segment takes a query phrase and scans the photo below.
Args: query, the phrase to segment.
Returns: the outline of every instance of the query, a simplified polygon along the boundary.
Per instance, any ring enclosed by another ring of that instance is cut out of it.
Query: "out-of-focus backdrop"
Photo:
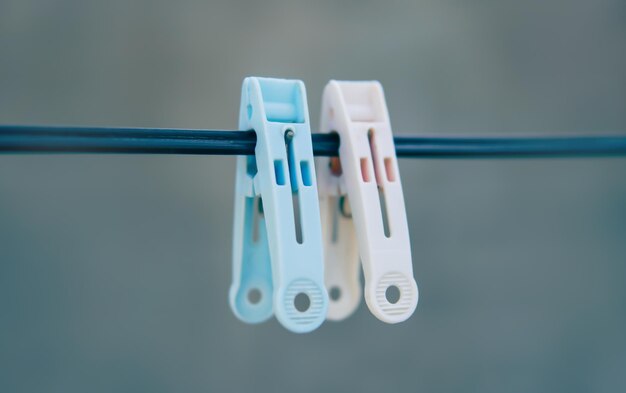
[[[328,322],[312,334],[293,335],[274,320],[254,327],[237,321],[227,305],[230,271],[234,157],[86,155],[0,155],[0,392],[204,392],[208,391],[397,392],[625,392],[626,388],[626,158],[537,160],[401,160],[400,165],[410,225],[415,272],[421,292],[419,308],[409,322],[389,326],[374,319],[363,303],[356,314],[342,323]],[[379,79],[385,88],[395,133],[626,133],[626,4],[623,0],[501,1],[422,0],[418,1],[140,1],[0,0],[0,123],[220,128],[235,129],[242,78],[251,75],[297,78],[306,82],[314,131],[317,127],[322,88],[329,79]]]

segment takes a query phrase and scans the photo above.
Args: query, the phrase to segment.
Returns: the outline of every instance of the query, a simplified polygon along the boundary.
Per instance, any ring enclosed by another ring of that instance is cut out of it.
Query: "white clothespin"
[[[332,320],[340,320],[347,317],[358,307],[360,296],[359,269],[359,255],[363,265],[365,281],[365,300],[371,312],[379,319],[388,323],[396,323],[408,319],[415,310],[418,300],[418,290],[413,275],[410,241],[404,201],[391,128],[382,86],[376,81],[358,82],[330,81],[324,90],[322,103],[321,132],[337,132],[340,137],[339,159],[335,158],[318,160],[318,176],[325,254],[325,282],[330,295],[328,318]]]

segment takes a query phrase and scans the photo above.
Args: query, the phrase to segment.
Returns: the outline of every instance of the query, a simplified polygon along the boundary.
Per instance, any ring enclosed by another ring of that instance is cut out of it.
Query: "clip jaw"
[[[341,170],[336,169],[337,164],[331,160],[329,168],[320,167],[320,187],[323,193],[322,202],[325,225],[327,284],[332,292],[332,284],[348,289],[349,301],[343,304],[339,302],[330,304],[329,319],[344,319],[359,305],[354,299],[358,283],[358,260],[356,256],[357,244],[352,241],[355,230],[358,243],[358,249],[364,269],[366,303],[373,314],[382,321],[392,323],[404,321],[412,315],[418,302],[418,290],[413,276],[410,243],[404,201],[389,118],[382,88],[378,82],[345,82],[331,81],[323,91],[321,132],[339,132],[341,142],[339,151]],[[354,225],[349,226],[343,217],[334,222],[328,218],[342,215],[340,203],[331,202],[332,196],[346,194],[350,203]],[[334,278],[344,283],[333,283],[332,271],[341,272]],[[333,243],[331,239],[341,238],[340,242]],[[335,234],[327,235],[330,227]]]
[[[237,167],[233,278],[230,295],[231,305],[236,315],[248,322],[259,322],[271,316],[272,305],[267,303],[273,287],[273,311],[283,326],[295,332],[308,332],[318,327],[325,320],[327,309],[327,295],[323,283],[323,262],[319,208],[306,96],[304,85],[301,81],[250,77],[243,81],[239,129],[254,129],[258,137],[254,157],[239,157]],[[255,209],[250,196],[258,196],[262,201],[264,219],[258,219],[258,237],[255,244],[252,234]],[[261,300],[253,305],[243,294],[254,287],[261,292]]]

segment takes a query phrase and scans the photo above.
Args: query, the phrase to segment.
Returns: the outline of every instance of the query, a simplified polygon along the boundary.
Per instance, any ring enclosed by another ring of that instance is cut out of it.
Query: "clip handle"
[[[404,201],[387,109],[381,85],[377,82],[345,82],[331,81],[324,90],[322,106],[322,132],[337,131],[341,139],[339,154],[342,170],[342,179],[350,202],[359,251],[364,271],[366,303],[375,316],[385,322],[394,323],[406,320],[415,310],[418,299],[418,290],[413,276],[412,261]]]

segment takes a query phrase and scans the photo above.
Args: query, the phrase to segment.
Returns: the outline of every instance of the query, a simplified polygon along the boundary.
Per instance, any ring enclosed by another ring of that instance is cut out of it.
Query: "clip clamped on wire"
[[[418,300],[418,290],[413,275],[410,241],[404,201],[391,128],[382,86],[377,82],[348,82],[330,81],[324,90],[322,103],[321,132],[337,132],[340,137],[339,159],[335,158],[318,160],[318,168],[325,254],[325,277],[331,300],[327,318],[335,320],[346,318],[358,307],[360,295],[359,272],[359,253],[363,265],[365,281],[365,300],[372,313],[379,319],[388,323],[396,323],[408,319],[415,310]]]
[[[243,321],[253,323],[264,321],[274,313],[281,324],[290,330],[299,333],[311,331],[320,326],[326,317],[328,298],[324,285],[321,228],[313,154],[305,87],[301,81],[250,77],[243,81],[239,127],[243,130],[255,130],[257,137],[255,156],[239,157],[237,163],[233,257],[233,281],[230,291],[230,304],[235,314]]]

